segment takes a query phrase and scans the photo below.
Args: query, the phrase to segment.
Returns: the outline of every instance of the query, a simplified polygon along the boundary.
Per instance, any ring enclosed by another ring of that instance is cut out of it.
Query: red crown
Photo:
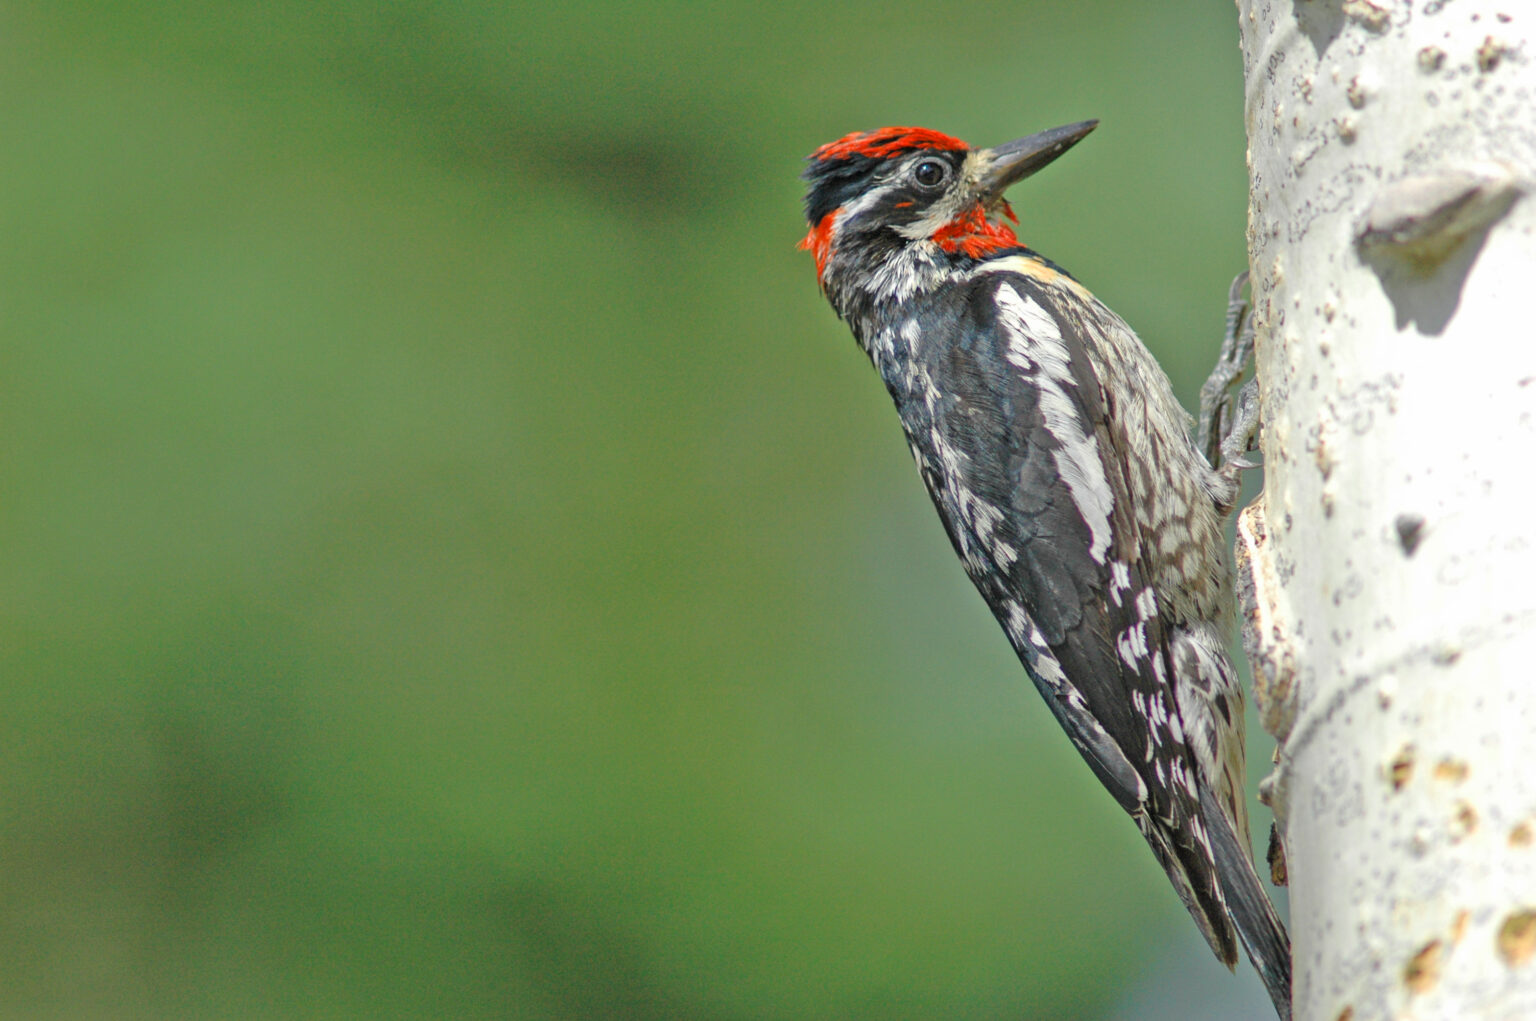
[[[909,127],[886,127],[869,132],[855,132],[817,148],[812,155],[814,160],[843,159],[855,156],[884,158],[899,152],[917,149],[963,150],[969,148],[966,143],[956,138],[928,129]]]

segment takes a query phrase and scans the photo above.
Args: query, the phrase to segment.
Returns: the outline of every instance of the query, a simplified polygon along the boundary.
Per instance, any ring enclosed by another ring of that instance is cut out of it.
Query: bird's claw
[[[1258,466],[1240,457],[1252,448],[1259,425],[1259,408],[1256,380],[1250,380],[1234,395],[1232,389],[1244,376],[1253,353],[1254,331],[1250,304],[1242,295],[1249,276],[1245,270],[1233,280],[1229,293],[1226,326],[1218,360],[1200,391],[1200,412],[1196,432],[1196,444],[1211,464],[1236,470]]]

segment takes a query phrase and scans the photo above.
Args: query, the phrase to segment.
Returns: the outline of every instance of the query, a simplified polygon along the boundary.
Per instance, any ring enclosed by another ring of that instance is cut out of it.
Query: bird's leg
[[[1261,412],[1257,378],[1244,383],[1233,400],[1234,406],[1230,420],[1224,419],[1226,431],[1220,443],[1220,451],[1223,468],[1231,467],[1237,469],[1256,467],[1256,463],[1246,460],[1242,455],[1254,449],[1261,422]]]
[[[1235,477],[1240,469],[1254,466],[1241,458],[1251,448],[1259,426],[1259,406],[1256,379],[1248,381],[1235,395],[1232,388],[1243,378],[1253,354],[1254,330],[1250,304],[1242,295],[1249,276],[1245,270],[1234,279],[1230,288],[1224,336],[1217,362],[1200,391],[1200,411],[1195,437],[1197,445],[1210,463]]]

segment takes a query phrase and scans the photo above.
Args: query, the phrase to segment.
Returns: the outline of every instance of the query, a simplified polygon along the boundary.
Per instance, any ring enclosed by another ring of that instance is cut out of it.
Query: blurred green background
[[[297,1018],[1082,1018],[1268,1014],[1256,983],[1211,961],[1145,847],[1059,734],[947,547],[875,375],[814,287],[796,176],[809,149],[856,128],[915,122],[987,145],[1088,116],[1104,122],[1091,139],[1013,195],[1025,239],[1073,270],[1142,332],[1189,403],[1219,339],[1226,284],[1245,261],[1242,99],[1235,16],[1229,1],[811,4],[299,0],[56,0],[0,6],[0,331],[0,629],[0,1017],[22,1019]]]

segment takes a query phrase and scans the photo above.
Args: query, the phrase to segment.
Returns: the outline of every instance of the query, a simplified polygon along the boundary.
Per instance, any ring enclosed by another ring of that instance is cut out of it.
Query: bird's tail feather
[[[1202,811],[1229,912],[1245,950],[1267,991],[1281,1021],[1291,1021],[1291,950],[1289,938],[1256,872],[1251,852],[1238,837],[1227,815],[1208,792],[1202,790]]]

